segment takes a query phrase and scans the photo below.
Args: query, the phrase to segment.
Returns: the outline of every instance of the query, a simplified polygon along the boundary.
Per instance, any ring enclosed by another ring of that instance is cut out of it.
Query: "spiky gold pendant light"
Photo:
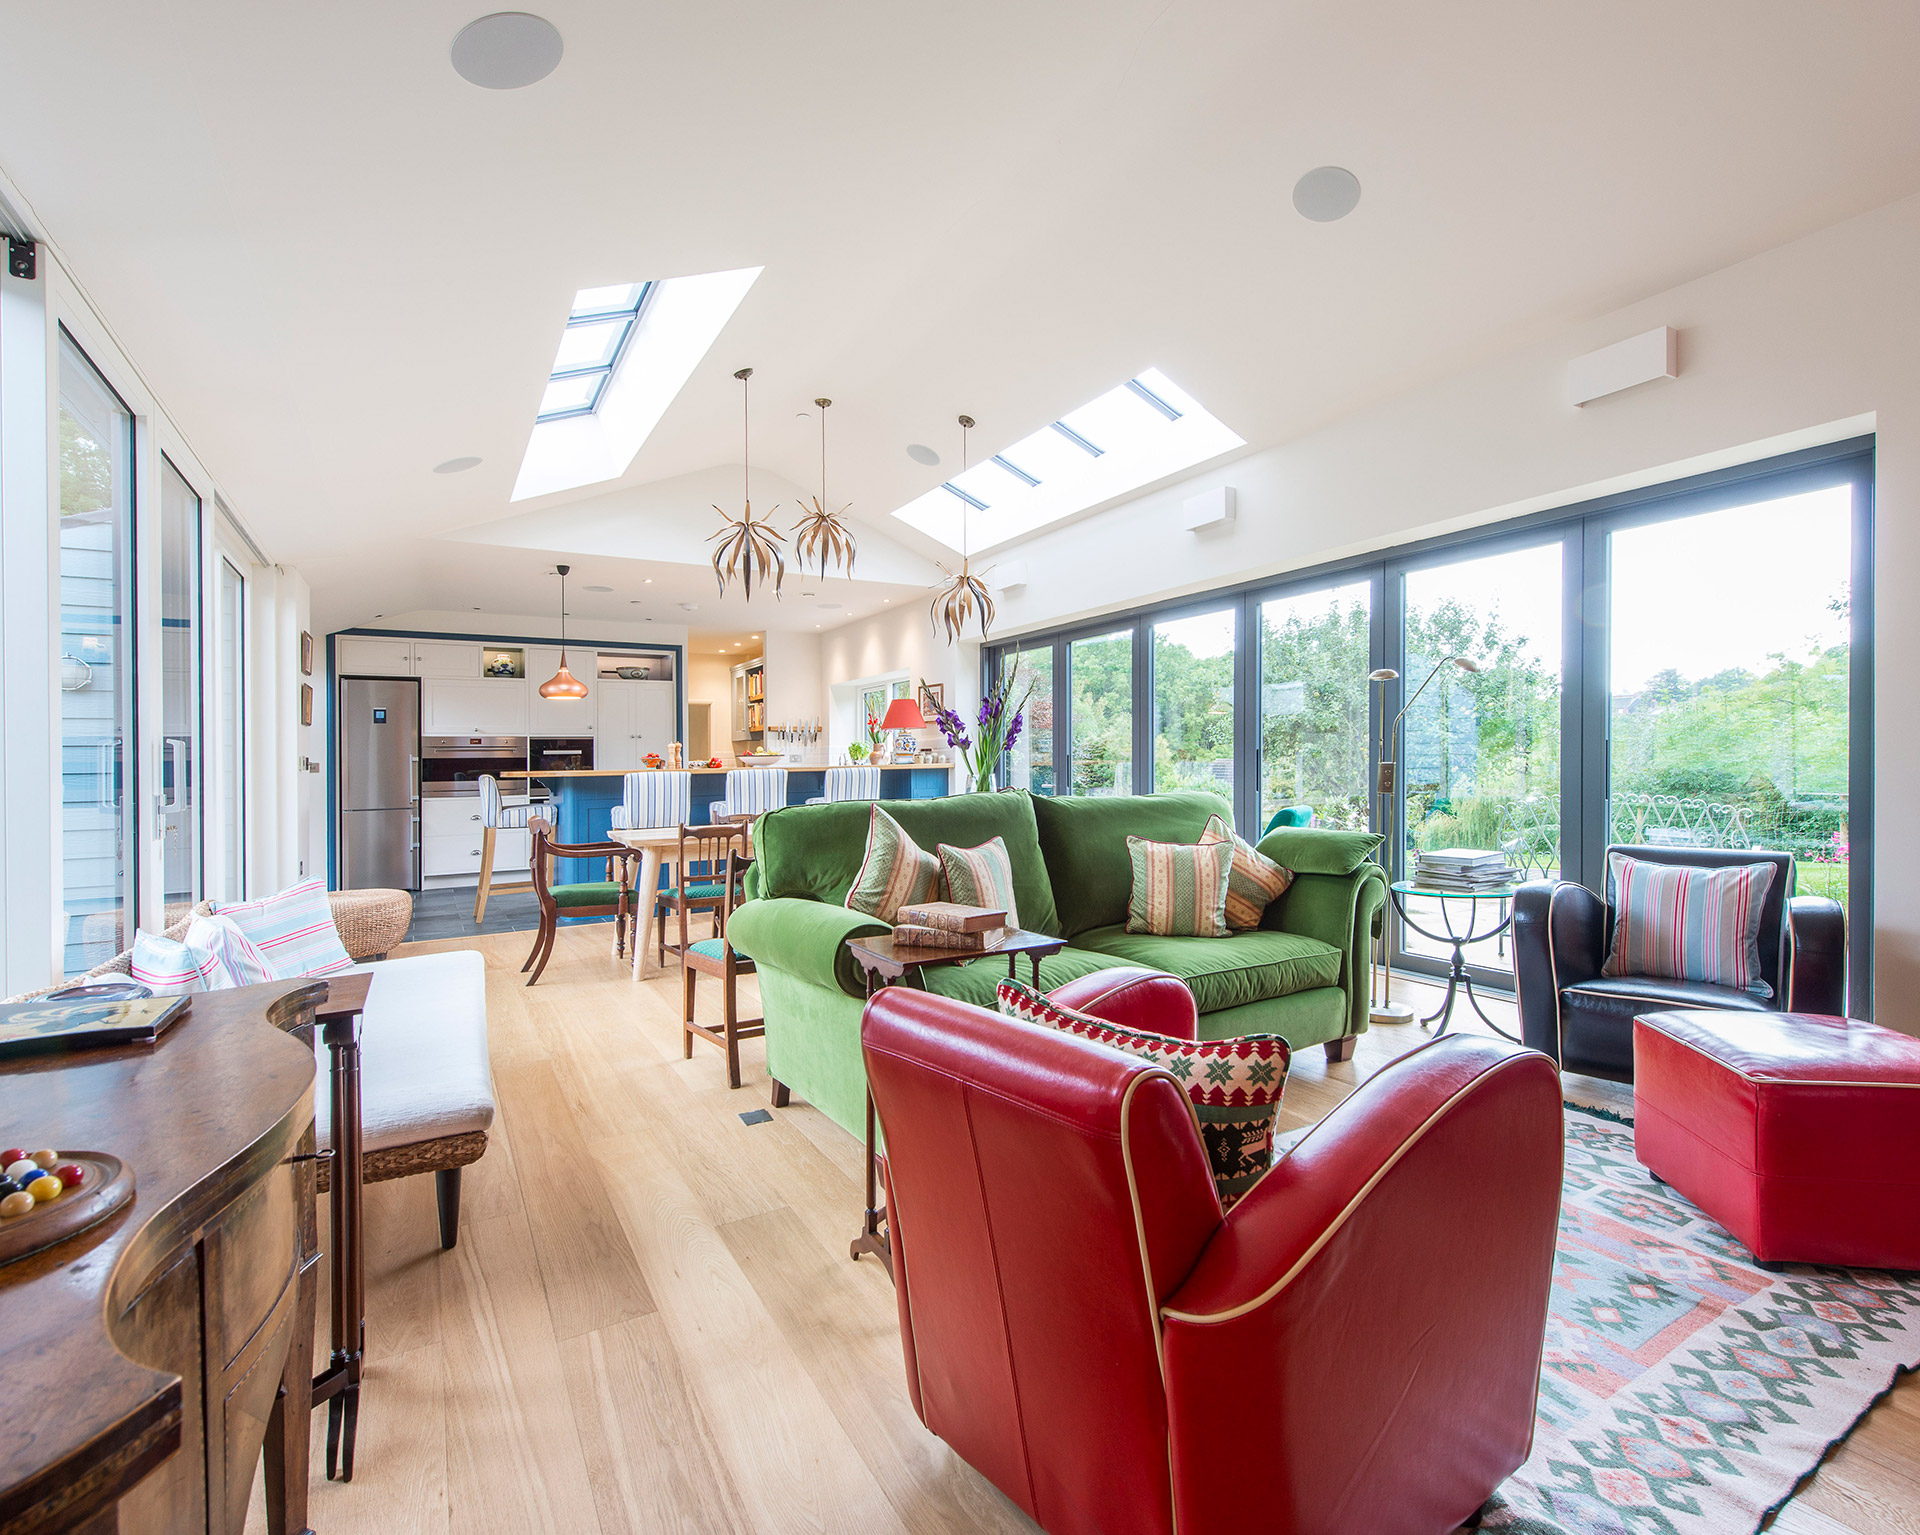
[[[771,524],[770,515],[756,520],[752,514],[750,496],[750,441],[748,415],[747,384],[754,370],[745,367],[734,374],[743,386],[743,511],[737,519],[716,504],[714,509],[722,515],[724,525],[707,540],[720,542],[711,562],[723,597],[731,580],[740,580],[745,596],[750,602],[756,575],[763,585],[771,572],[778,599],[785,572],[784,535]]]
[[[963,633],[977,606],[981,639],[985,639],[994,616],[994,605],[982,578],[971,573],[968,552],[968,515],[971,504],[962,499],[962,564],[957,574],[941,563],[938,568],[949,578],[948,584],[938,590],[930,609],[935,629],[944,627],[950,645]],[[970,416],[962,415],[957,418],[962,430],[962,475],[968,466],[968,432],[976,423]]]
[[[812,512],[804,512],[793,530],[793,551],[804,572],[810,561],[817,560],[820,577],[826,579],[829,559],[843,568],[843,573],[850,578],[853,572],[857,548],[855,536],[842,518],[851,503],[833,511],[828,510],[827,481],[826,412],[833,402],[827,398],[816,398],[814,402],[821,412],[821,493],[814,499]]]

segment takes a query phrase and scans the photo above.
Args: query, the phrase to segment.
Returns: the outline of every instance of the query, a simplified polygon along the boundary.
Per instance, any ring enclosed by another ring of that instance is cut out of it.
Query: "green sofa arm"
[[[1367,1029],[1370,1013],[1369,986],[1373,933],[1387,896],[1385,878],[1376,863],[1362,860],[1347,873],[1297,872],[1287,891],[1266,909],[1261,927],[1318,939],[1342,951],[1342,982],[1348,994],[1348,1033],[1356,1034]],[[1293,836],[1310,835],[1309,831],[1295,830]],[[1273,856],[1264,838],[1260,847]]]
[[[890,926],[862,913],[820,901],[791,897],[748,899],[727,920],[727,935],[733,946],[759,964],[792,974],[813,984],[865,998],[864,976],[845,949],[846,938],[890,933]]]

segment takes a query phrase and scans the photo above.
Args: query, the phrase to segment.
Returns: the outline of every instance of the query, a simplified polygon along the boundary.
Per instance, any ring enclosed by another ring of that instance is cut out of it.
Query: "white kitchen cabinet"
[[[478,642],[422,641],[413,642],[414,674],[424,678],[479,679],[481,675],[481,647]]]
[[[595,737],[595,768],[628,771],[640,768],[647,754],[656,753],[664,759],[677,736],[676,685],[672,682],[603,680],[599,684],[598,728]]]
[[[567,654],[569,671],[589,689],[586,697],[578,700],[540,698],[537,687],[556,674],[562,653],[559,647],[528,646],[525,650],[529,715],[529,734],[544,737],[583,737],[596,735],[597,700],[600,684],[595,675],[596,657],[593,651],[574,646]]]
[[[422,805],[422,875],[427,876],[478,875],[484,844],[484,827],[477,795],[426,799]],[[494,876],[525,874],[531,863],[531,832],[522,828],[503,828],[496,831]]]
[[[414,647],[412,641],[390,638],[340,635],[335,640],[336,673],[343,676],[409,676],[414,674]]]
[[[528,696],[530,685],[525,678],[465,680],[433,678],[422,683],[422,734],[426,736],[525,736],[528,732]]]

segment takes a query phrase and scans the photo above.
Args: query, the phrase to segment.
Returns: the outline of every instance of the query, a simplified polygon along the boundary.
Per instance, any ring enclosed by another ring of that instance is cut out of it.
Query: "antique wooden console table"
[[[0,1132],[39,1145],[112,1152],[135,1171],[131,1203],[60,1244],[0,1267],[0,1386],[8,1448],[0,1458],[0,1531],[7,1535],[78,1530],[90,1535],[191,1531],[240,1535],[263,1446],[269,1523],[276,1535],[305,1532],[318,1233],[316,1227],[312,1027],[326,984],[300,981],[196,995],[189,1015],[153,1045],[0,1062]]]

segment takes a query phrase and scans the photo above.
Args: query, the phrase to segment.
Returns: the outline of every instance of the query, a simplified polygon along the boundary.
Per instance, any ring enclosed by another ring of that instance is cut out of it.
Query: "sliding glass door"
[[[134,493],[132,413],[63,330],[60,343],[58,412],[60,499],[58,562],[62,909],[65,915],[64,965],[67,976],[81,973],[129,946],[135,872],[128,814],[132,807],[132,554]]]
[[[1785,849],[1796,858],[1798,891],[1849,903],[1853,486],[1843,483],[1786,497],[1618,529],[1610,537],[1608,841],[1685,847]]]
[[[1153,744],[1153,786],[1156,791],[1202,789],[1219,793],[1231,804],[1235,785],[1235,674],[1238,603],[1202,613],[1165,620],[1154,625],[1152,645],[1154,735]]]
[[[1054,760],[1055,738],[1054,683],[1055,649],[1050,645],[1006,652],[1001,661],[1002,676],[1011,673],[1010,706],[1023,706],[1020,734],[1006,753],[1002,781],[1006,786],[1050,796],[1056,792]]]
[[[1260,634],[1259,771],[1258,829],[1264,829],[1280,809],[1303,809],[1315,825],[1364,830],[1373,824],[1369,674],[1372,669],[1371,585],[1364,581],[1267,599],[1258,605]]]
[[[246,764],[245,673],[247,584],[243,573],[223,554],[216,559],[215,649],[217,676],[215,736],[220,792],[216,814],[220,831],[219,881],[212,893],[219,900],[240,901],[246,897]]]
[[[199,900],[202,847],[199,762],[201,701],[200,670],[201,500],[170,460],[163,458],[161,481],[161,592],[162,744],[160,793],[164,896],[167,920]]]
[[[1071,741],[1067,793],[1076,796],[1123,795],[1133,793],[1133,631],[1130,627],[1114,632],[1072,641],[1068,649]]]

